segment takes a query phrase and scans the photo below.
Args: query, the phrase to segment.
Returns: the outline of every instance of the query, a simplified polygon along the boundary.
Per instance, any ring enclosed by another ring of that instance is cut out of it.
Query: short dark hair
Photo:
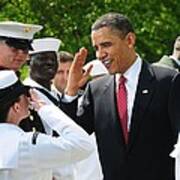
[[[105,14],[98,18],[91,27],[91,31],[95,31],[101,29],[99,28],[107,27],[116,32],[119,32],[121,37],[125,37],[129,32],[133,32],[134,34],[134,30],[132,25],[129,19],[125,16],[123,14],[110,12],[110,13]]]
[[[0,112],[0,123],[5,123],[6,122],[9,111],[12,105],[14,105],[14,103],[19,102],[20,98],[20,97],[15,98],[17,99],[13,99],[13,100],[8,102],[2,106],[1,105]]]
[[[72,62],[74,57],[72,56],[74,55],[69,52],[65,51],[60,51],[58,55],[59,55],[59,62],[64,63],[68,62]]]

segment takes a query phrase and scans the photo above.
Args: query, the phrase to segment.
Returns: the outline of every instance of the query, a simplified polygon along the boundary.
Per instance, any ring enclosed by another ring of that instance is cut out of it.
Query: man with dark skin
[[[24,84],[28,85],[37,89],[43,93],[47,96],[47,101],[49,99],[50,103],[52,100],[54,104],[55,102],[55,105],[59,105],[59,100],[57,95],[56,93],[56,97],[51,91],[51,87],[52,81],[57,71],[58,65],[57,55],[56,53],[59,48],[60,42],[58,39],[52,38],[41,38],[43,39],[38,39],[34,40],[33,45],[34,49],[35,50],[30,53],[30,75],[31,76],[26,79],[25,78]],[[21,126],[27,131],[35,130],[38,131],[42,132],[46,132],[45,128],[41,121],[37,115],[36,112],[32,111],[31,113],[32,115],[31,117],[33,121],[30,121],[29,125],[26,121],[22,121],[22,122]],[[50,47],[46,46],[44,50],[45,44],[49,44]],[[56,46],[54,48],[54,44],[55,42]]]
[[[36,82],[50,91],[51,89],[52,80],[54,77],[57,71],[58,65],[57,56],[55,52],[44,52],[42,53],[31,55],[30,60],[30,75],[31,79],[32,79]]]
[[[91,29],[91,40],[96,53],[96,57],[106,66],[110,74],[100,79],[90,82],[86,89],[82,102],[73,118],[80,125],[90,134],[95,132],[96,136],[100,159],[105,180],[174,180],[174,161],[169,155],[176,141],[180,117],[179,109],[180,105],[180,76],[176,71],[165,68],[153,66],[142,60],[135,50],[136,35],[131,23],[127,17],[118,13],[107,13],[96,20]],[[74,97],[77,102],[78,82],[83,78],[87,78],[87,74],[83,74],[82,68],[87,56],[87,50],[83,48],[76,54],[69,73],[69,78],[65,92],[69,96],[64,96],[64,102],[70,96]],[[69,103],[71,110],[78,108]]]

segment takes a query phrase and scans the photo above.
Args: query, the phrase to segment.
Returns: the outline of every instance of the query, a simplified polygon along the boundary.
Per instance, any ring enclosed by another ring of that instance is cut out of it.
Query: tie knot
[[[127,79],[122,75],[121,76],[119,80],[120,85],[121,84],[125,84],[125,83]]]

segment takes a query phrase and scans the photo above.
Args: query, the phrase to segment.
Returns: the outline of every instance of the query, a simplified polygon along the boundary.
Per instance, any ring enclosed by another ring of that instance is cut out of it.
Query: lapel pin
[[[142,89],[142,94],[147,94],[148,92],[147,88],[146,90],[145,88],[143,91]]]

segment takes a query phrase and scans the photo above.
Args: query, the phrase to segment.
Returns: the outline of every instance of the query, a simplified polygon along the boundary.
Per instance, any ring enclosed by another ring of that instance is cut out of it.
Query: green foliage
[[[75,53],[80,47],[84,46],[89,49],[89,59],[95,58],[91,45],[90,38],[90,31],[91,25],[98,16],[111,11],[123,13],[129,17],[133,23],[137,34],[137,51],[142,57],[151,62],[159,60],[162,55],[171,53],[173,41],[179,33],[180,26],[179,22],[180,12],[180,3],[176,0],[173,1],[161,0],[91,0],[17,0],[0,0],[0,20],[14,20],[29,23],[35,23],[43,25],[44,29],[35,37],[53,36],[62,40],[61,49],[71,51],[69,52]]]

